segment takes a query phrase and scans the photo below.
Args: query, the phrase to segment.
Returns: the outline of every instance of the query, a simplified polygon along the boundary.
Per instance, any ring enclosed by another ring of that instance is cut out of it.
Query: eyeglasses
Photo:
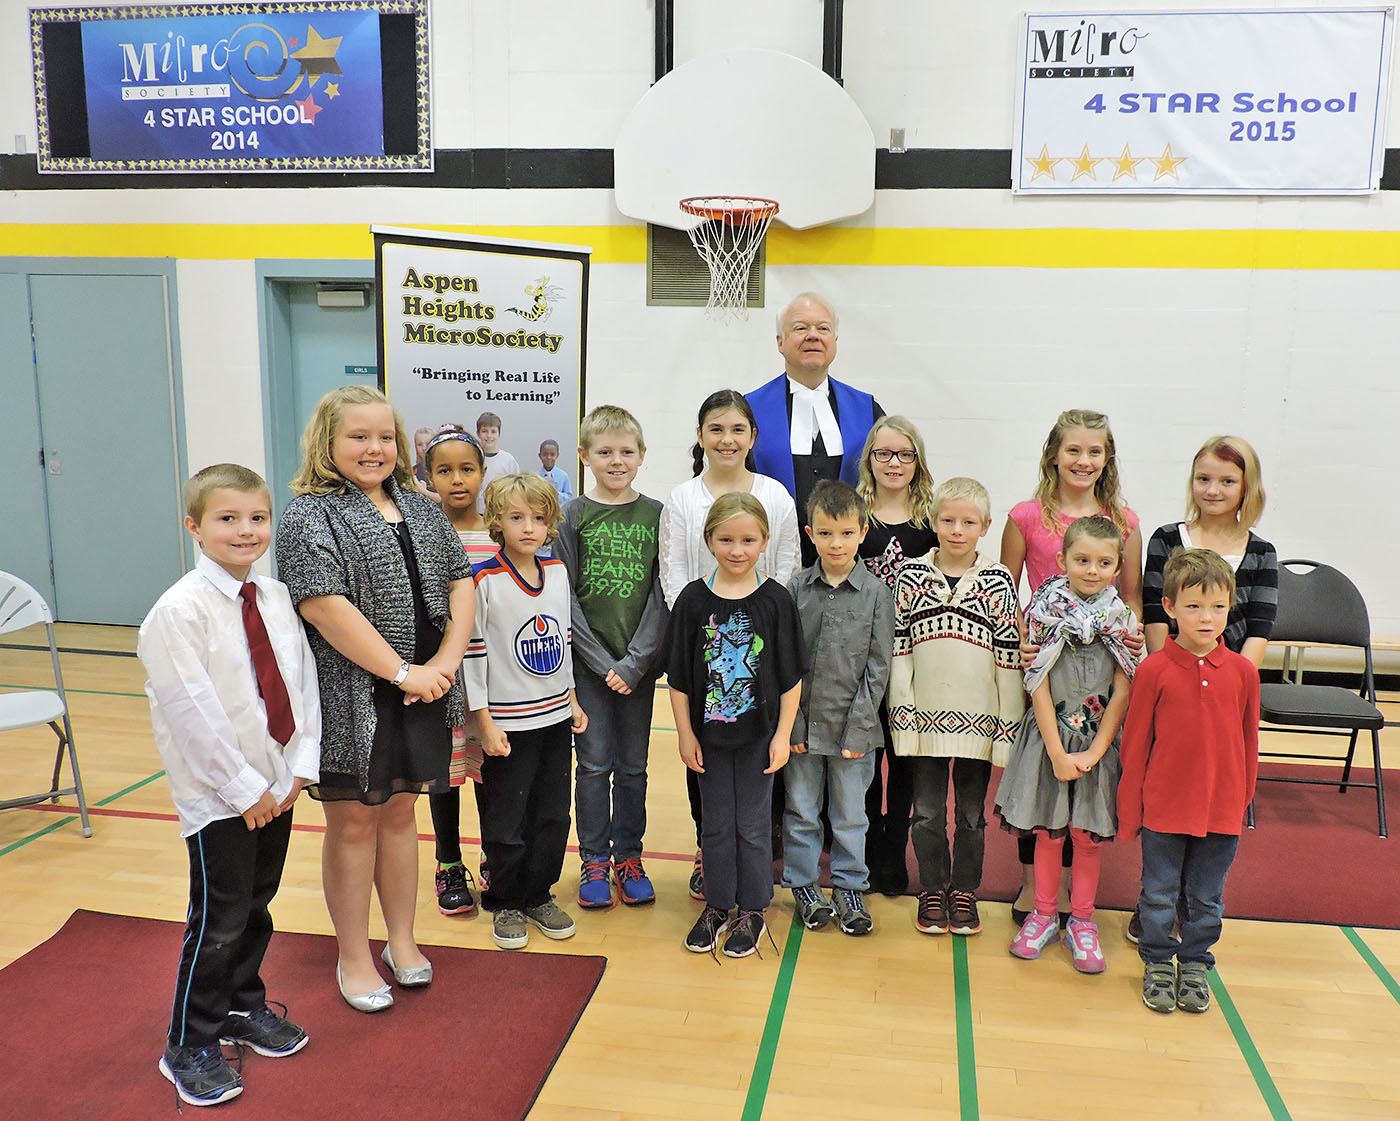
[[[877,462],[887,463],[896,457],[901,464],[909,465],[917,461],[917,452],[908,449],[896,451],[886,448],[876,448],[871,451],[872,456]]]

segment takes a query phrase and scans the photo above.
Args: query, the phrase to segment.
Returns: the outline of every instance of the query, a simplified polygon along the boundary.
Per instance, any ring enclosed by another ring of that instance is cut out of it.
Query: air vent
[[[708,301],[710,285],[709,272],[685,231],[649,224],[647,243],[647,306],[687,306],[704,307]],[[746,307],[763,308],[765,296],[766,237],[757,254],[747,279]]]

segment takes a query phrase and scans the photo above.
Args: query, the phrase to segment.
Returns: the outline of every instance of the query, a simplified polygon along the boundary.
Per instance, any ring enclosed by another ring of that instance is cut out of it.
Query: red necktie
[[[256,585],[250,581],[241,585],[242,617],[260,694],[264,702],[270,735],[280,744],[286,745],[295,730],[295,723],[286,686],[280,672],[266,628],[256,603]]]

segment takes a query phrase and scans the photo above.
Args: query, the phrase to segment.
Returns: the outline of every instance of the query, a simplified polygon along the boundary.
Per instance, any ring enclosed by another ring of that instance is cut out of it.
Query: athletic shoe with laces
[[[949,930],[954,934],[968,936],[980,933],[981,925],[977,899],[973,892],[953,889],[948,892]]]
[[[1142,934],[1142,924],[1140,911],[1135,907],[1125,928],[1125,937],[1128,942],[1135,945],[1139,944]]]
[[[1172,963],[1168,962],[1149,963],[1145,964],[1142,987],[1142,999],[1145,1006],[1151,1010],[1161,1013],[1172,1013],[1177,1006],[1177,975]]]
[[[611,875],[611,865],[608,857],[586,854],[581,856],[581,864],[578,893],[579,906],[586,909],[597,909],[610,908],[613,902]]]
[[[175,1086],[179,1099],[192,1106],[213,1106],[237,1097],[243,1090],[241,1075],[230,1066],[223,1056],[219,1045],[215,1043],[200,1047],[179,1047],[167,1045],[158,1066],[160,1073]]]
[[[1067,926],[1065,940],[1071,954],[1074,968],[1081,973],[1092,974],[1103,973],[1106,969],[1106,962],[1101,946],[1099,929],[1093,921],[1070,916]]]
[[[1208,967],[1202,962],[1180,962],[1178,966],[1177,981],[1176,1007],[1190,1013],[1204,1013],[1210,1008],[1211,996],[1208,980]]]
[[[527,945],[529,936],[525,916],[522,911],[512,908],[504,908],[494,912],[492,938],[496,945],[503,949],[520,949]]]
[[[655,903],[655,892],[653,883],[646,874],[640,857],[631,857],[613,861],[614,876],[617,886],[618,897],[625,906],[635,906]]]
[[[524,913],[526,920],[538,927],[543,934],[550,939],[559,940],[570,938],[575,934],[576,928],[574,920],[550,898],[536,906],[524,908]]]
[[[700,901],[704,901],[704,878],[703,855],[701,851],[697,850],[694,859],[692,871],[688,883],[688,892],[691,898]]]
[[[461,862],[447,867],[439,866],[436,871],[434,884],[438,911],[445,916],[453,916],[474,913],[477,905],[472,890],[472,875]]]
[[[873,921],[861,892],[853,889],[835,888],[832,897],[835,906],[838,926],[842,933],[853,936],[862,936],[870,933],[873,929]]]
[[[1054,915],[1043,915],[1033,911],[1028,917],[1010,946],[1010,954],[1025,960],[1036,960],[1045,948],[1059,937],[1059,919]]]
[[[728,923],[728,914],[718,908],[707,905],[684,940],[685,949],[697,953],[710,953],[714,951],[721,933]]]
[[[767,930],[763,912],[757,910],[745,911],[741,910],[729,929],[723,948],[723,953],[730,958],[743,958],[758,952],[759,940]]]
[[[806,929],[814,931],[822,929],[835,918],[835,911],[832,905],[816,886],[808,885],[791,889],[798,918]]]
[[[246,1045],[260,1055],[267,1057],[286,1057],[303,1049],[309,1040],[306,1032],[264,1003],[262,1007],[250,1013],[230,1012],[221,1028],[220,1039],[222,1043]],[[279,1005],[285,1014],[286,1007]]]
[[[935,892],[921,892],[918,897],[918,905],[915,922],[916,927],[920,932],[933,935],[947,934],[950,928],[950,921],[948,913],[946,891],[940,890]]]

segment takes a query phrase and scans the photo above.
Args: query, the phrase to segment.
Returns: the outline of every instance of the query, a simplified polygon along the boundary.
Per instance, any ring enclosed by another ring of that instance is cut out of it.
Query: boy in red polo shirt
[[[1259,680],[1255,665],[1220,643],[1234,595],[1234,575],[1226,562],[1211,550],[1192,548],[1175,552],[1164,568],[1163,607],[1178,626],[1178,635],[1140,665],[1133,686],[1121,744],[1122,773],[1118,790],[1118,834],[1129,839],[1141,830],[1143,874],[1139,907],[1144,930],[1138,948],[1145,967],[1142,995],[1147,1008],[1160,1012],[1206,1012],[1211,1002],[1206,972],[1215,964],[1211,949],[1221,934],[1224,884],[1237,848],[1245,811],[1255,792],[1258,758]],[[1170,936],[1178,895],[1184,884],[1186,907],[1177,944]]]

